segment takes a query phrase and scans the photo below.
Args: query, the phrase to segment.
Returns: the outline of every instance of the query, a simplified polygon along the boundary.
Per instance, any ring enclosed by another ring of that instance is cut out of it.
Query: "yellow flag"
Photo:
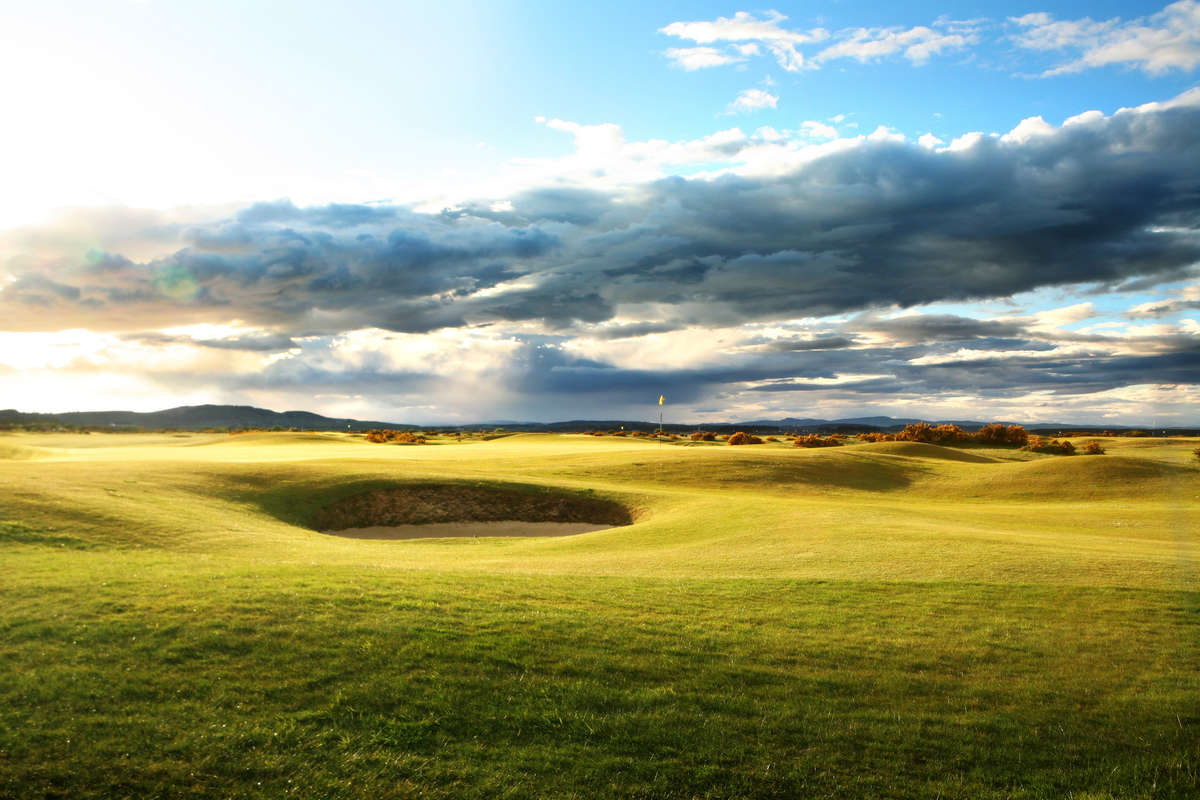
[[[665,401],[665,396],[661,395],[660,396],[658,403],[660,406],[664,405]]]

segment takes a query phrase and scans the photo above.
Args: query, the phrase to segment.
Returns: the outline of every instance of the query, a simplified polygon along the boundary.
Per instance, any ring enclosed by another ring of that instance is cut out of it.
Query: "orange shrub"
[[[830,435],[829,437],[823,438],[817,434],[809,434],[805,436],[796,437],[793,441],[794,446],[808,448],[842,446],[844,442],[843,438],[837,434]]]
[[[923,422],[906,425],[903,431],[895,435],[895,440],[948,445],[957,444],[969,441],[971,437],[957,425],[949,424],[941,424],[935,427]]]
[[[715,441],[715,436],[712,432],[697,431],[690,434],[690,439],[694,441]]]
[[[759,437],[748,434],[744,432],[737,432],[728,437],[727,444],[732,445],[743,445],[762,444],[763,440]]]
[[[981,428],[974,436],[975,441],[985,445],[1008,446],[1025,446],[1029,440],[1027,433],[1024,428],[1018,425],[1010,425],[1006,426],[1001,423],[992,423]]]
[[[1039,435],[1035,435],[1023,449],[1033,452],[1062,455],[1075,455],[1075,450],[1074,445],[1069,441],[1065,440],[1061,441],[1054,439],[1047,441]]]
[[[1095,455],[1104,454],[1105,450],[1101,443],[1095,440],[1089,440],[1083,444],[1082,453],[1085,455]]]

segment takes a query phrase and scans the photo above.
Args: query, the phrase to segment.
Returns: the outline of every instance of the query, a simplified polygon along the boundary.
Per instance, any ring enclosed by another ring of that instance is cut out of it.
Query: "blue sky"
[[[0,130],[0,172],[10,177],[0,204],[0,405],[36,410],[120,407],[151,409],[186,402],[238,402],[416,422],[635,415],[665,390],[682,419],[893,414],[1198,424],[1200,186],[1200,3],[1158,3],[780,4],[761,8],[724,3],[199,3],[121,2],[4,4],[0,57],[11,124]]]

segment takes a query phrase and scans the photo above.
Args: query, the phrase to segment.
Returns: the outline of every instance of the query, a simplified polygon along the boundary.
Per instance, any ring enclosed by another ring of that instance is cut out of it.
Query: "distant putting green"
[[[1192,453],[1200,439],[1104,439],[1107,455],[1062,457],[893,442],[808,450],[777,442],[745,447],[576,435],[517,435],[485,441],[435,438],[425,445],[373,444],[346,434],[3,434],[0,445],[0,797],[595,798],[1200,798],[1200,464]],[[604,508],[610,528],[570,536],[355,539],[324,535],[332,520],[352,525],[543,519],[575,523]]]

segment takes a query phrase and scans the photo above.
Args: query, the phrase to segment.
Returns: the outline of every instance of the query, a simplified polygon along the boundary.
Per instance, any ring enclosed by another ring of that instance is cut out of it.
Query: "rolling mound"
[[[584,468],[571,472],[576,477],[618,482],[632,481],[677,487],[685,486],[698,488],[751,487],[758,489],[779,490],[803,487],[819,490],[851,490],[875,492],[895,491],[909,487],[929,469],[918,462],[879,457],[853,448],[833,448],[814,450],[777,450],[773,452],[731,452],[732,448],[719,446],[686,451],[691,457],[685,458],[669,457],[610,466]]]
[[[19,445],[0,444],[0,460],[29,460],[35,458],[39,453],[38,449],[30,447]]]
[[[926,443],[910,442],[877,442],[864,444],[859,446],[863,450],[875,453],[882,453],[920,458],[937,459],[973,463],[996,463],[997,459],[992,458],[973,452]]]
[[[1114,496],[1150,496],[1183,486],[1191,494],[1200,493],[1200,470],[1116,455],[1096,456],[1047,457],[1033,461],[1013,464],[1002,470],[988,474],[962,488],[992,497],[1021,497],[1072,500]]]
[[[341,436],[318,432],[263,432],[261,433],[246,433],[191,443],[191,446],[220,444],[229,445],[251,445],[266,444],[279,445],[288,444],[302,445],[347,443],[347,439]]]
[[[530,486],[485,486],[461,484],[421,484],[372,490],[337,501],[317,511],[312,518],[312,527],[325,531],[386,526],[404,526],[440,523],[522,522],[583,523],[612,526],[630,525],[633,521],[630,510],[612,500]]]

